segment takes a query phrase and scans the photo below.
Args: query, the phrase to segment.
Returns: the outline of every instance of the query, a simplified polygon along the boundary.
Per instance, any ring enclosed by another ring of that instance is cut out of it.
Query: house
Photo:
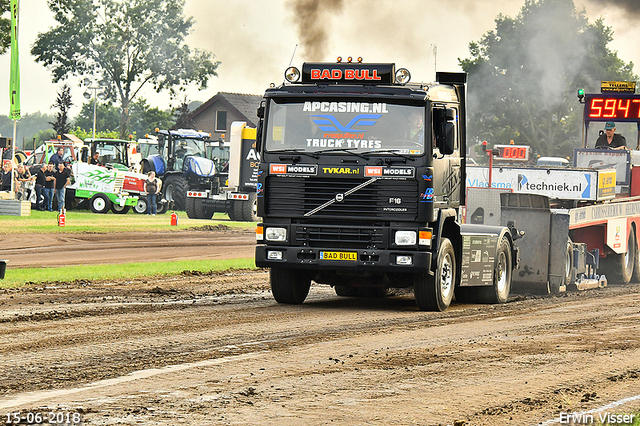
[[[224,92],[220,92],[201,105],[190,114],[187,119],[189,123],[193,123],[193,127],[197,130],[211,133],[211,140],[219,140],[224,134],[228,141],[228,130],[234,121],[245,121],[249,127],[257,127],[257,110],[263,97],[259,95],[241,94]]]

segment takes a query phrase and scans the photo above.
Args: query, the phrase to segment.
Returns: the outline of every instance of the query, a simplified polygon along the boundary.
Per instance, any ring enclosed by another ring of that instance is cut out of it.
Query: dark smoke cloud
[[[629,18],[635,18],[640,17],[640,0],[590,0],[590,3],[607,7],[616,7],[623,10],[622,11],[630,14]]]
[[[303,55],[306,60],[315,61],[326,60],[326,49],[328,45],[329,31],[331,27],[331,21],[334,15],[342,11],[344,6],[344,0],[288,0],[285,5],[293,11],[293,20],[297,28],[297,32],[300,38],[300,46],[303,50]]]

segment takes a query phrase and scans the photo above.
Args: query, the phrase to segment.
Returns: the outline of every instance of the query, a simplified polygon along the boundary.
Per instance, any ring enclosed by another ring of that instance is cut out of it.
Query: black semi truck
[[[269,268],[272,293],[278,303],[301,304],[308,294],[311,281],[331,285],[339,296],[381,296],[390,288],[413,288],[419,310],[445,310],[455,298],[488,303],[504,303],[509,296],[512,272],[517,263],[518,253],[513,241],[519,235],[513,227],[460,224],[460,211],[465,195],[465,167],[466,73],[438,73],[434,84],[411,84],[409,71],[389,63],[368,64],[359,62],[304,63],[301,71],[291,66],[285,73],[286,83],[267,89],[258,113],[257,149],[261,157],[257,183],[258,216],[263,219],[257,228],[256,266]]]

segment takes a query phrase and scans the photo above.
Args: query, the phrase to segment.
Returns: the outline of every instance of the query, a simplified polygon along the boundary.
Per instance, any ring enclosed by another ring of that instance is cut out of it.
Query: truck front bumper
[[[351,271],[413,273],[430,273],[432,257],[432,253],[427,251],[397,250],[339,249],[334,250],[270,245],[256,245],[255,264],[259,267],[274,267],[313,270],[324,270],[328,269],[347,272]]]

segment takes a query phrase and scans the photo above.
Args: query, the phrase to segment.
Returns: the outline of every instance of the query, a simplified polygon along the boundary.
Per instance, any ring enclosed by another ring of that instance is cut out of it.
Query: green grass
[[[30,216],[0,216],[0,234],[43,233],[108,233],[131,232],[149,232],[209,229],[220,225],[238,229],[255,229],[255,223],[230,221],[226,214],[216,213],[211,220],[189,219],[185,212],[178,212],[178,226],[171,226],[171,211],[161,215],[152,216],[136,214],[132,211],[124,215],[111,213],[103,214],[96,214],[86,210],[67,211],[65,226],[58,226],[57,212],[32,211]],[[38,283],[60,281],[122,279],[138,277],[179,274],[184,271],[208,272],[242,268],[255,268],[254,259],[209,260],[138,263],[131,263],[112,265],[69,266],[50,268],[37,268],[7,269],[4,280],[0,281],[0,288],[13,287]]]
[[[19,287],[25,285],[30,285],[47,282],[85,280],[109,280],[135,278],[179,274],[185,271],[195,271],[205,273],[235,269],[255,269],[254,259],[205,260],[188,260],[169,262],[130,263],[112,265],[70,266],[50,268],[35,268],[7,269],[4,280],[0,282],[0,288]]]
[[[216,213],[211,220],[189,219],[185,212],[178,212],[178,226],[171,226],[171,210],[165,214],[153,216],[137,214],[131,211],[126,214],[114,214],[110,212],[106,214],[96,214],[86,210],[66,211],[65,227],[58,226],[57,212],[31,211],[31,216],[0,216],[0,234],[33,233],[103,233],[167,231],[200,228],[207,226],[225,225],[233,228],[246,229],[255,229],[255,223],[249,222],[235,222],[230,220],[226,214]]]

